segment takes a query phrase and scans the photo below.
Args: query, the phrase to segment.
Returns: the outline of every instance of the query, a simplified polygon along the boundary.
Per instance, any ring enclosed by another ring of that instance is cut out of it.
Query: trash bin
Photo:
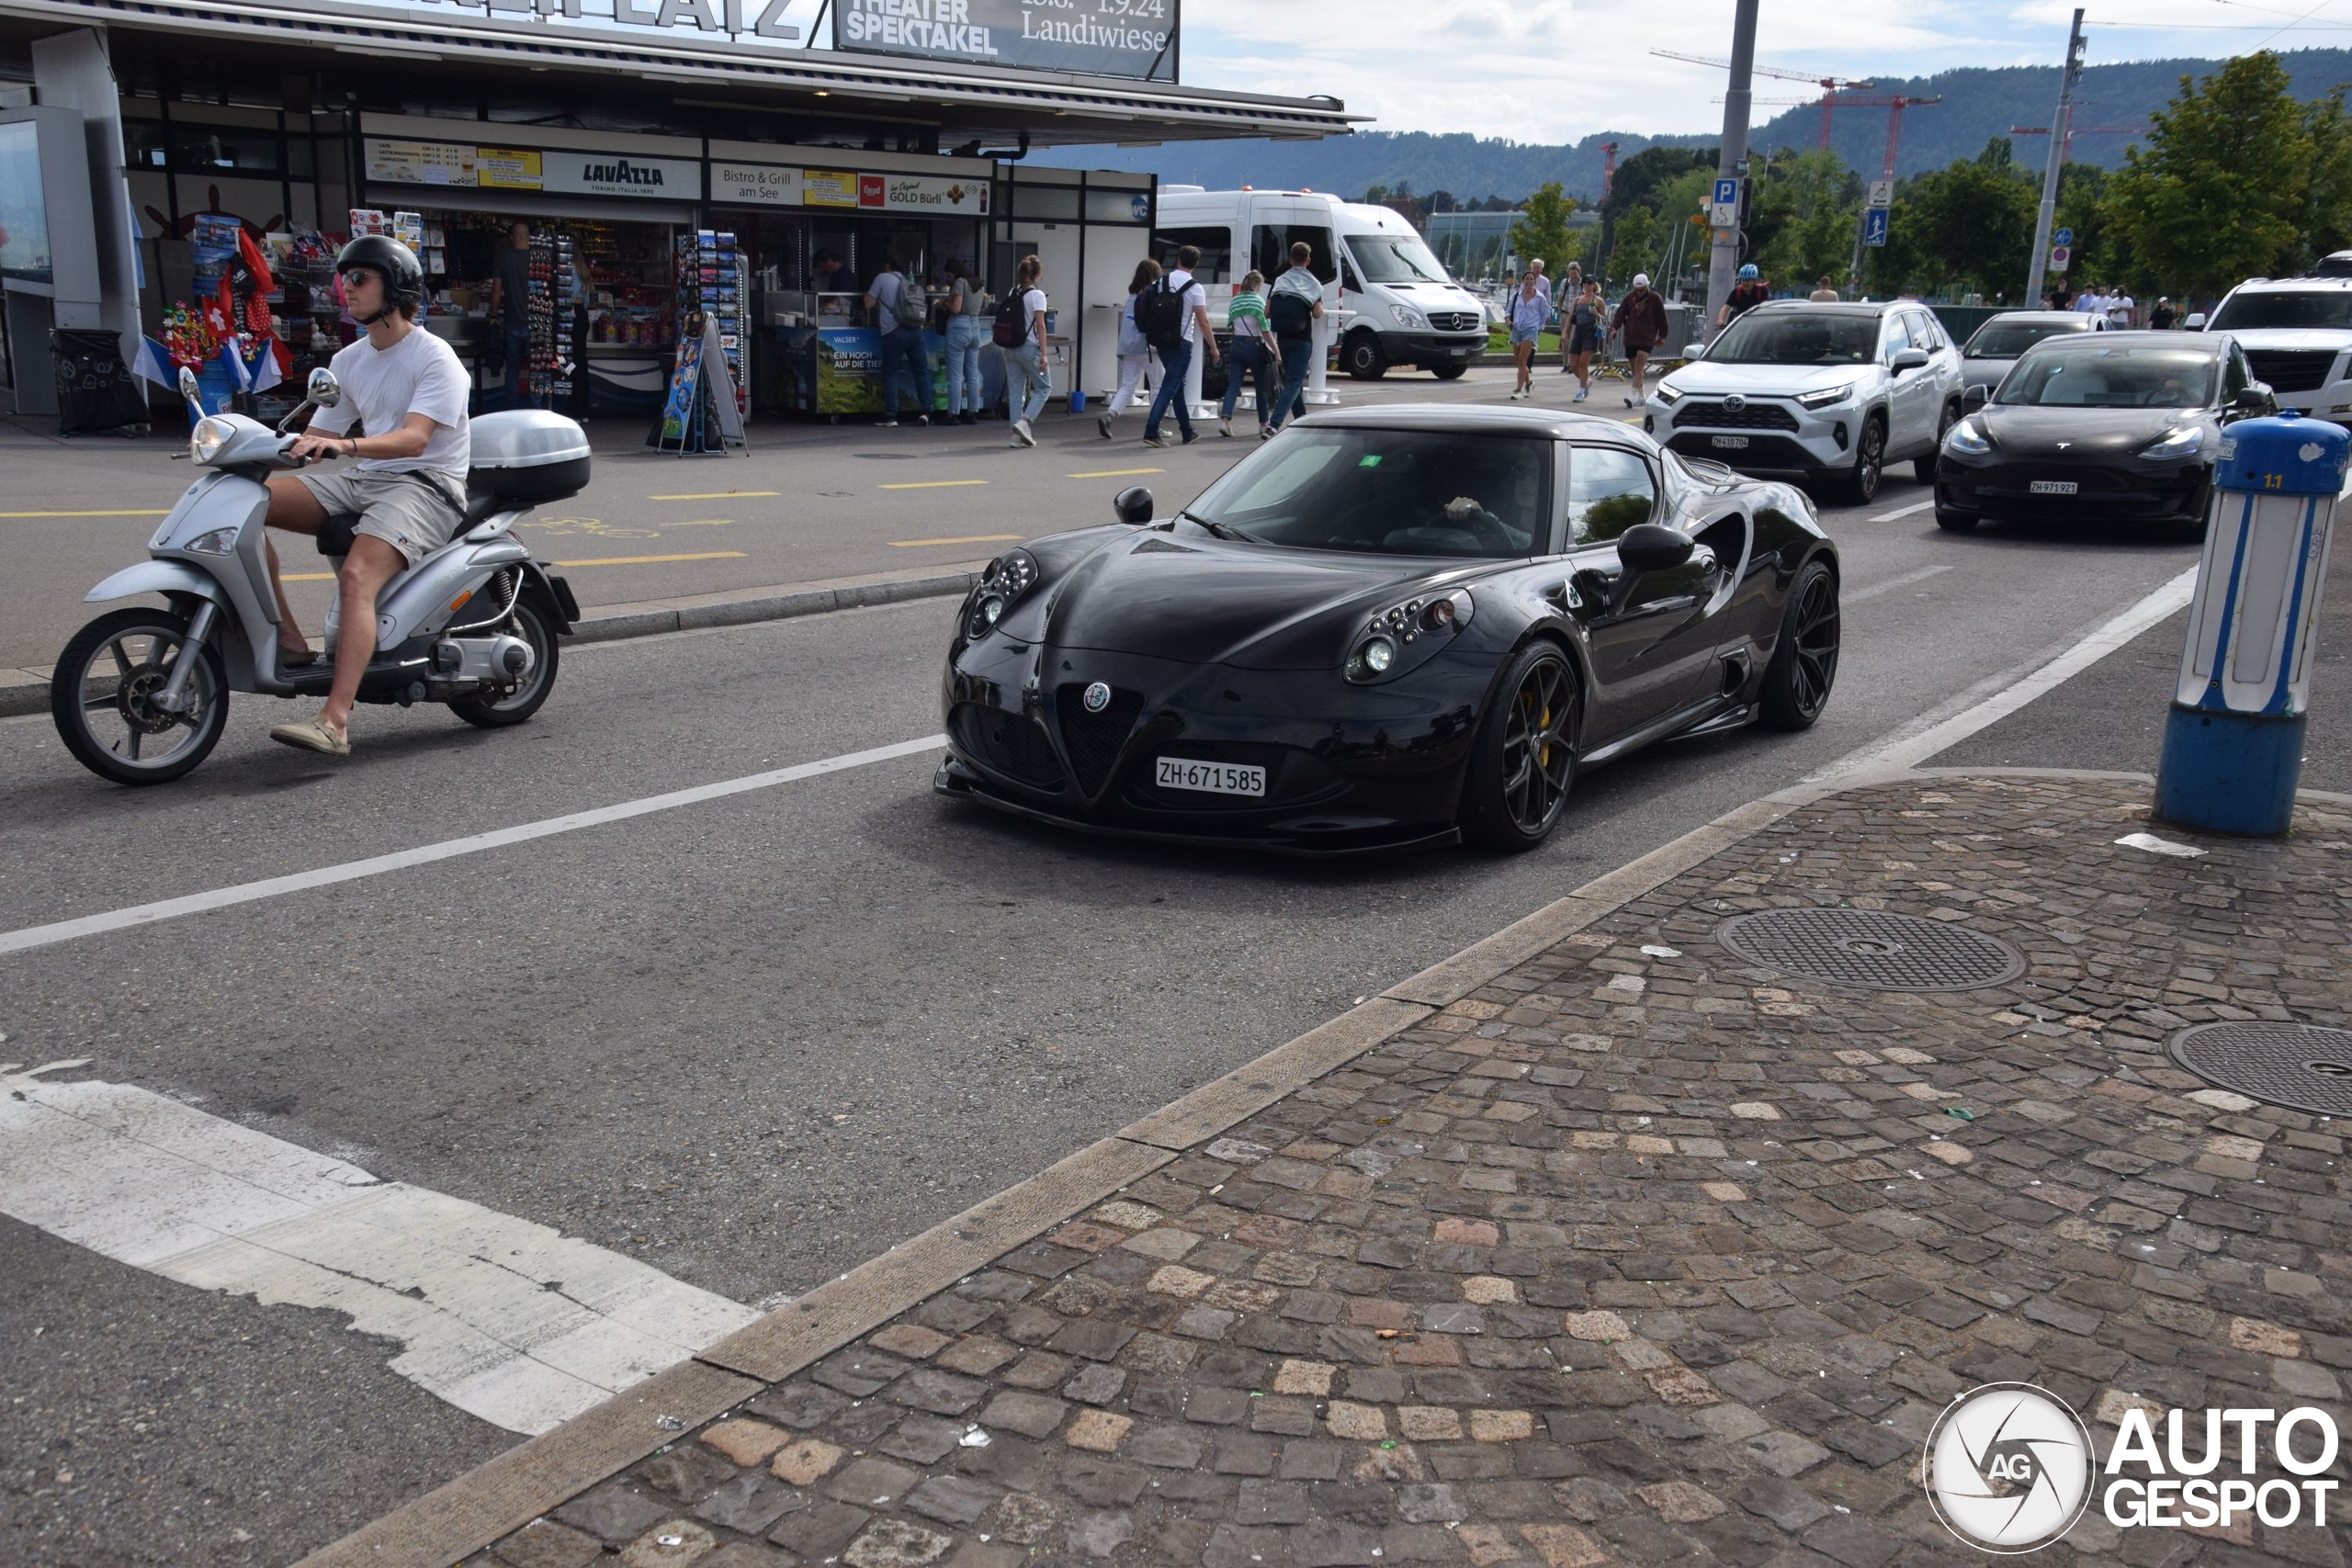
[[[55,370],[61,434],[107,433],[145,434],[151,421],[146,401],[121,355],[119,336],[111,331],[90,329],[53,329],[50,337]]]

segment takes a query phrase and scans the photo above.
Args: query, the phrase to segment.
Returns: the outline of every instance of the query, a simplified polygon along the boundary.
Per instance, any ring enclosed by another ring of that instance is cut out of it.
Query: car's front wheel
[[[1855,462],[1850,471],[1838,479],[1836,487],[1839,500],[1847,504],[1868,504],[1875,499],[1882,481],[1886,434],[1883,422],[1874,415],[1865,419],[1857,440]]]
[[[1466,369],[1466,366],[1456,363],[1434,366],[1430,367],[1431,373],[1436,378],[1446,381],[1457,380],[1462,378]]]
[[[1556,644],[1541,640],[1523,649],[1511,662],[1476,733],[1464,786],[1459,822],[1465,839],[1486,847],[1513,852],[1534,849],[1549,836],[1561,818],[1576,771],[1575,749],[1580,728],[1582,694],[1577,672],[1566,654]]]

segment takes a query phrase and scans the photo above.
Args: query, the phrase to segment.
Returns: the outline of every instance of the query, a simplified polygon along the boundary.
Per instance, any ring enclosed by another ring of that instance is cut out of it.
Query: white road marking
[[[379,874],[775,786],[939,749],[946,743],[944,735],[932,736],[435,843],[356,861],[1,933],[0,955]]]
[[[1952,569],[1948,563],[1917,569],[1841,596],[1841,606],[1860,603],[1882,594],[1928,579]]]
[[[36,1075],[86,1064],[62,1061],[26,1071],[0,1063],[0,1212],[115,1259],[194,1287],[349,1314],[352,1331],[397,1338],[405,1348],[388,1364],[403,1378],[485,1421],[516,1433],[539,1434],[756,1319],[755,1310],[548,1227],[405,1183],[384,1181],[355,1166],[232,1123],[131,1085],[43,1082]]]
[[[1930,509],[1934,504],[1932,497],[1913,504],[1871,516],[1868,521],[1875,523],[1893,521]]]
[[[1917,766],[2060,685],[2188,605],[2199,570],[2192,566],[2040,665],[2027,664],[1989,678],[1871,743],[1805,776],[1804,783],[1819,783],[1881,769]]]

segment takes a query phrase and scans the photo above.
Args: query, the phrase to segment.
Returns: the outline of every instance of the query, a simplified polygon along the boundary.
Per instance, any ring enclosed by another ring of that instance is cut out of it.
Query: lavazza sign
[[[2117,1434],[2101,1462],[2082,1417],[2054,1394],[2030,1384],[1999,1382],[1962,1394],[1939,1416],[1927,1441],[1919,1475],[1937,1517],[1962,1542],[1993,1554],[2035,1551],[2066,1535],[2086,1513],[2095,1495],[2107,1523],[2123,1529],[2232,1530],[2256,1521],[2269,1529],[2326,1528],[2340,1448],[2332,1416],[2320,1408],[2158,1410],[2134,1400],[2116,1413]]]

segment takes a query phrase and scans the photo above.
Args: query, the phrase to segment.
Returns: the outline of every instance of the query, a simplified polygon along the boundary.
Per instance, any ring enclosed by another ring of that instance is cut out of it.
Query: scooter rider
[[[333,517],[355,517],[352,544],[337,574],[338,623],[329,697],[316,717],[272,728],[271,738],[290,746],[337,756],[349,755],[348,718],[361,679],[376,650],[377,596],[390,580],[449,540],[463,517],[470,448],[468,374],[448,344],[415,324],[424,296],[424,273],[415,254],[390,236],[368,234],[349,242],[336,259],[346,307],[367,335],[336,353],[331,367],[345,393],[338,407],[318,411],[290,450],[298,457],[357,458],[351,469],[271,477],[266,525],[314,537]],[[279,562],[273,545],[267,557],[280,615],[280,668],[314,662],[278,579]],[[356,417],[367,434],[345,435]]]

